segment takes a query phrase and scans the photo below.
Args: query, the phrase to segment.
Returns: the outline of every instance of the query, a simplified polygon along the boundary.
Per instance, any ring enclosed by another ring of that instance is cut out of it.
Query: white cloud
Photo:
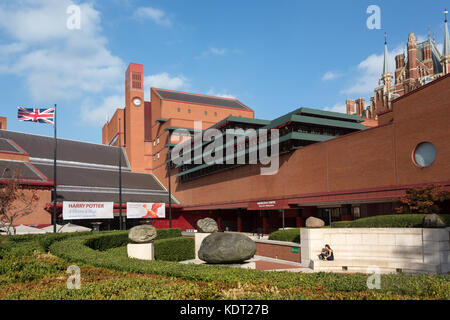
[[[140,7],[135,11],[134,15],[137,19],[142,20],[149,19],[156,23],[158,25],[166,27],[170,27],[172,25],[172,21],[163,10],[158,9],[150,7]]]
[[[342,76],[341,74],[330,71],[328,72],[327,72],[323,75],[322,79],[323,81],[327,81],[332,80],[338,78]]]
[[[211,48],[210,51],[212,54],[219,55],[224,55],[226,53],[226,49],[215,48]]]
[[[230,50],[223,48],[218,48],[212,47],[207,50],[203,51],[200,55],[195,58],[197,59],[201,59],[206,58],[213,55],[218,56],[223,56],[229,53],[240,53],[240,51],[238,50],[234,50],[230,51]]]
[[[219,97],[233,99],[237,99],[235,95],[230,94],[225,90],[221,91],[223,92],[217,92],[212,88],[208,91],[207,95],[209,95]]]
[[[378,82],[381,77],[383,66],[384,53],[379,54],[373,54],[368,57],[360,63],[357,67],[357,71],[354,75],[355,80],[353,84],[348,88],[340,92],[349,95],[369,95],[373,94],[373,90],[379,85]],[[395,56],[402,53],[405,47],[404,45],[400,45],[393,50],[389,52],[390,69],[393,73],[395,66]]]
[[[187,87],[189,83],[188,79],[182,76],[172,76],[166,72],[153,75],[145,76],[144,79],[145,100],[150,100],[150,87],[165,89],[174,90],[182,89]]]
[[[329,111],[342,113],[346,113],[347,111],[346,105],[341,103],[337,103],[332,107],[326,107],[322,110]]]
[[[105,123],[107,119],[110,120],[118,108],[124,108],[125,97],[118,95],[114,95],[105,98],[99,106],[91,99],[85,99],[81,106],[81,116],[83,121],[91,125],[97,126],[101,126]]]
[[[11,42],[1,44],[0,53],[0,73],[11,73],[21,76],[26,82],[32,98],[35,103],[59,103],[82,98],[87,99],[90,94],[98,96],[112,96],[117,94],[117,89],[121,87],[125,66],[122,60],[110,52],[107,47],[107,39],[102,35],[100,13],[93,7],[92,3],[84,3],[78,4],[81,12],[81,30],[68,30],[67,25],[67,20],[70,16],[67,12],[67,8],[75,3],[69,0],[25,0],[14,2],[0,3],[0,30],[9,36]],[[97,109],[92,107],[89,109],[94,122],[97,118],[103,121],[106,116],[99,114],[106,108],[102,106]]]
[[[341,93],[348,95],[372,96],[375,88],[379,86],[379,81],[381,77],[383,69],[384,52],[379,54],[372,54],[365,59],[357,66],[356,71],[353,76],[355,80],[350,87],[341,91]],[[406,42],[396,46],[393,50],[389,50],[389,67],[394,77],[395,69],[395,56],[404,53],[407,55],[406,50]],[[416,37],[418,43],[422,42],[428,39],[427,37],[421,36],[420,35]],[[438,43],[436,44],[441,53],[443,47],[442,43]]]

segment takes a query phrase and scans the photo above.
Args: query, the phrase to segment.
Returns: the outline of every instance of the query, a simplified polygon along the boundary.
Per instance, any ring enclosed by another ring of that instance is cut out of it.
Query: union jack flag
[[[43,123],[54,124],[54,122],[55,108],[42,109],[32,108],[28,108],[18,107],[18,120],[21,121],[27,121]]]

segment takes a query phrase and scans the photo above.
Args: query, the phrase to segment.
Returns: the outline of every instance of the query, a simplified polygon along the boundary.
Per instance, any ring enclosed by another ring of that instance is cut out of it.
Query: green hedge
[[[397,214],[393,215],[383,215],[364,218],[359,219],[352,221],[347,221],[333,222],[332,225],[333,228],[421,228],[423,220],[426,214]],[[450,225],[450,214],[439,214],[439,216],[448,228]]]
[[[181,237],[177,238],[172,238],[159,240],[155,240],[154,244],[155,256],[155,260],[170,261],[179,261],[190,260],[195,258],[195,240],[192,238],[188,238]]]
[[[58,241],[73,237],[89,235],[92,232],[83,232],[81,233],[51,233],[32,235],[24,235],[6,236],[2,236],[2,242],[0,246],[0,259],[6,254],[11,255],[19,255],[24,254],[31,253],[36,250],[42,252],[47,252],[51,244]]]
[[[332,222],[331,224],[332,228],[349,228],[352,221],[335,221],[337,222]]]
[[[129,243],[128,235],[128,231],[124,231],[110,232],[108,231],[100,236],[89,239],[86,244],[89,247],[95,250],[104,251],[109,249],[123,246]],[[157,236],[154,241],[160,240],[181,237],[181,229],[157,229]]]
[[[193,259],[195,255],[194,248],[195,239],[181,237],[181,229],[160,229],[157,236],[154,241],[155,259],[157,260],[170,261],[180,261]],[[102,251],[108,253],[126,251],[125,245],[129,243],[128,235],[128,231],[118,231],[116,232],[110,232],[88,238],[85,243],[86,246],[94,250]],[[110,250],[118,247],[117,251]]]
[[[294,229],[279,230],[274,232],[269,235],[269,240],[273,240],[291,242],[300,243],[300,228],[292,228]]]
[[[152,274],[180,278],[191,281],[215,282],[220,281],[231,285],[249,284],[253,285],[274,286],[280,290],[292,288],[315,288],[321,284],[325,290],[353,291],[358,292],[370,292],[367,288],[367,275],[361,274],[352,274],[312,273],[268,272],[248,269],[232,268],[221,266],[209,266],[189,264],[190,265],[167,261],[146,261],[128,258],[124,248],[116,248],[105,251],[97,251],[86,246],[86,242],[95,235],[78,237],[53,243],[50,248],[51,253],[72,263],[83,263],[94,266],[132,273]],[[450,299],[450,275],[431,276],[427,275],[410,275],[396,274],[394,275],[381,275],[382,289],[373,294],[378,294],[382,292],[386,294],[407,294],[416,297],[432,297],[446,300]]]
[[[95,250],[104,251],[113,248],[120,247],[127,244],[129,242],[128,235],[128,231],[117,231],[117,232],[102,234],[88,240],[86,243],[87,246]]]

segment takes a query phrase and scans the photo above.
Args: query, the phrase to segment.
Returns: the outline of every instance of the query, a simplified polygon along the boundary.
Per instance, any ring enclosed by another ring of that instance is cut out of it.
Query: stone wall
[[[449,273],[448,259],[449,249],[449,236],[450,228],[442,229],[398,228],[350,228],[346,229],[332,228],[330,229],[301,229],[301,257],[303,262],[310,261],[310,267],[317,271],[352,272],[369,272],[368,267],[377,267],[383,273],[399,272],[412,273],[420,272],[429,273]],[[335,261],[321,261],[318,256],[327,243],[334,251]]]

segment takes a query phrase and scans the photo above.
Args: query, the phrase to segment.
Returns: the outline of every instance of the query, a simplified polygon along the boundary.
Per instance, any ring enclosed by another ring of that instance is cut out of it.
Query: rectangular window
[[[132,88],[135,89],[142,89],[142,77],[140,73],[132,73]]]

